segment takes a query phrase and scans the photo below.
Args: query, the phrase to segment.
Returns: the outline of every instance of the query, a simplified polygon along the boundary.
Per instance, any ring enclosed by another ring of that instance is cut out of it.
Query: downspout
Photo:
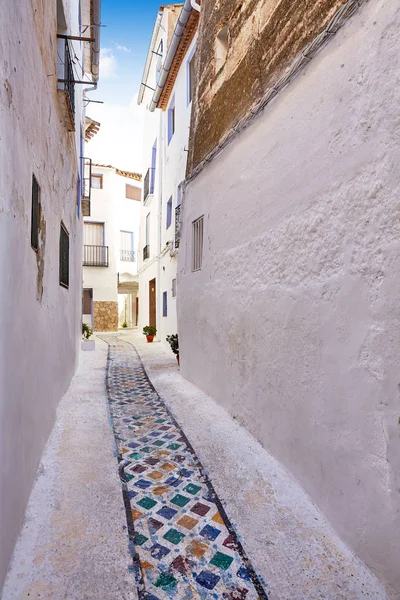
[[[192,8],[199,12],[200,12],[201,9],[200,4],[198,4],[195,0],[191,0],[191,4]]]
[[[192,0],[185,0],[185,2],[180,13],[166,57],[162,69],[158,83],[154,92],[152,100],[149,106],[150,112],[154,112],[162,92],[168,76],[169,71],[174,60],[175,54],[192,10]]]
[[[97,89],[97,85],[99,78],[100,49],[100,38],[101,16],[101,0],[92,0],[93,6],[93,20],[92,27],[94,31],[93,35],[94,41],[91,50],[91,68],[93,84],[83,90],[84,93],[89,91],[93,91]]]
[[[142,102],[145,90],[145,86],[144,82],[146,82],[150,68],[155,43],[158,37],[158,33],[161,25],[161,15],[159,12],[157,19],[157,21],[155,26],[150,44],[142,77],[142,79],[137,102],[139,106]]]

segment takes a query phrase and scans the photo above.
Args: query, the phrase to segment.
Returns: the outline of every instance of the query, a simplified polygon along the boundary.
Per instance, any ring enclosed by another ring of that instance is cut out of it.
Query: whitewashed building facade
[[[137,296],[138,286],[137,265],[141,203],[141,175],[105,165],[93,164],[91,172],[91,188],[90,217],[84,218],[83,249],[83,286],[82,307],[83,319],[96,331],[115,331],[122,326],[132,327],[137,325]]]
[[[0,262],[0,465],[0,592],[45,443],[53,425],[58,402],[67,389],[76,366],[81,335],[82,237],[82,209],[84,170],[82,158],[85,129],[84,90],[97,82],[99,71],[99,46],[100,4],[98,0],[61,0],[44,3],[38,0],[0,3],[0,242],[2,258]]]
[[[177,333],[176,301],[179,294],[176,283],[177,259],[179,244],[181,185],[185,177],[186,169],[192,96],[194,82],[193,69],[198,17],[197,11],[191,11],[181,33],[180,43],[176,46],[174,39],[177,29],[178,18],[182,12],[182,4],[161,6],[155,25],[144,71],[138,102],[146,106],[144,141],[144,174],[140,234],[139,277],[139,326],[152,325],[157,328],[157,338],[163,340],[169,334]],[[169,64],[168,73],[162,73],[167,60]]]

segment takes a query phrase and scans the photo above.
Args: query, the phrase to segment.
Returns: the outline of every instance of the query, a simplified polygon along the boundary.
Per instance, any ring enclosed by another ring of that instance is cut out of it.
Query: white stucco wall
[[[109,267],[83,267],[83,288],[93,288],[93,301],[118,301],[118,273],[122,281],[137,279],[139,232],[141,202],[126,198],[126,184],[141,188],[142,182],[117,174],[115,168],[110,168],[93,165],[92,174],[99,174],[103,176],[103,189],[91,189],[91,217],[84,217],[84,222],[91,222],[104,223],[104,245],[108,247]],[[135,258],[133,262],[121,261],[120,248],[120,231],[133,232]]]
[[[399,273],[399,162],[398,123],[400,92],[400,9],[397,0],[368,2],[296,79],[251,126],[189,184],[185,192],[183,241],[179,252],[178,309],[182,374],[218,400],[241,422],[296,476],[342,537],[386,584],[392,585],[392,598],[400,598],[400,479],[399,376],[400,372]],[[191,222],[205,214],[203,270],[191,273]]]
[[[82,227],[76,207],[81,115],[80,87],[76,88],[76,134],[68,133],[62,121],[62,113],[57,92],[57,34],[56,2],[46,5],[45,10],[41,2],[1,2],[0,11],[0,244],[2,259],[0,263],[0,457],[0,591],[15,541],[21,526],[26,505],[45,442],[52,428],[58,401],[64,393],[74,372],[80,336],[81,287],[82,275],[81,257]],[[31,247],[31,219],[32,173],[36,176],[41,189],[42,232],[39,255]],[[59,285],[59,240],[61,219],[68,230],[70,247],[69,274],[69,290]],[[78,35],[78,0],[65,1],[69,32]],[[79,56],[79,42],[75,48]]]
[[[175,231],[175,210],[178,200],[178,186],[183,182],[186,172],[187,153],[191,110],[191,104],[187,102],[187,61],[196,45],[193,39],[179,70],[170,99],[170,103],[175,102],[175,133],[168,144],[168,112],[157,109],[151,114],[147,109],[144,133],[144,174],[151,165],[151,156],[153,144],[157,138],[157,162],[154,193],[146,202],[142,209],[140,243],[141,252],[139,296],[139,328],[149,324],[149,281],[156,277],[157,339],[165,340],[167,335],[177,333],[176,296],[172,297],[172,280],[176,279],[177,267],[177,253],[174,249]],[[158,37],[154,46],[156,50],[163,39],[165,59],[166,46],[168,9],[164,8]],[[150,241],[150,259],[143,261],[143,249],[145,242],[146,215],[150,213],[151,222]],[[152,62],[147,81],[149,86],[153,86],[156,79],[156,57]],[[172,224],[167,228],[167,203],[172,197]],[[143,102],[147,107],[152,97],[152,90],[146,89]],[[163,292],[167,292],[167,316],[163,316]]]

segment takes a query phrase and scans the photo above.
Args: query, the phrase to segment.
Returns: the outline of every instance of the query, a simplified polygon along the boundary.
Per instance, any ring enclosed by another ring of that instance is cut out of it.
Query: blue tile
[[[138,480],[135,484],[135,486],[139,487],[141,489],[146,489],[152,485],[152,483],[148,481],[141,479],[142,480]]]
[[[220,579],[220,577],[213,574],[213,573],[207,571],[203,571],[198,575],[195,577],[196,581],[203,587],[204,587],[209,590],[212,590],[216,585]]]
[[[160,560],[170,553],[170,549],[169,549],[165,547],[160,544],[156,543],[157,544],[154,544],[150,550],[151,555],[154,559],[159,560]]]
[[[209,525],[207,525],[200,531],[200,535],[210,540],[210,541],[214,541],[218,536],[220,534],[220,530],[217,529]]]
[[[168,520],[172,518],[178,511],[169,507],[165,506],[158,511],[157,510],[157,514]]]

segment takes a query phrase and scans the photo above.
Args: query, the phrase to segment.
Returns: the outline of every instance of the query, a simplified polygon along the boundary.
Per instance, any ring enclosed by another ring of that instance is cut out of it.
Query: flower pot
[[[152,343],[154,338],[154,335],[146,335],[146,338],[148,343]]]
[[[82,340],[81,345],[81,349],[84,351],[94,351],[95,349],[95,340]]]
[[[176,355],[176,359],[179,367],[180,364],[180,361],[179,354]]]

